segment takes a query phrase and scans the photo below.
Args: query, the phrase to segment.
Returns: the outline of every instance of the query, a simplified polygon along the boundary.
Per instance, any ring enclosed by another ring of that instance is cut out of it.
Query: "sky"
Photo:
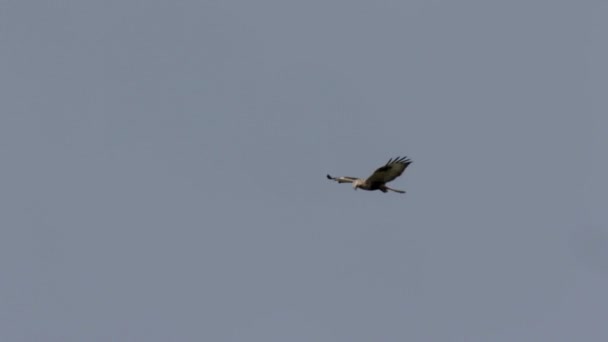
[[[607,139],[608,113],[608,3],[601,1],[357,0],[75,1],[2,0],[0,12],[0,341],[479,341],[608,341],[608,180]],[[366,177],[392,157],[409,156],[414,163],[391,185],[407,194],[368,192],[327,181],[325,175]]]

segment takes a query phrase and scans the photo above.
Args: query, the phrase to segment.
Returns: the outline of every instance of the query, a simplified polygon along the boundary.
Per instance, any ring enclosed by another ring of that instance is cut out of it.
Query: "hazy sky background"
[[[608,4],[604,1],[474,1],[470,0],[360,1],[346,0],[262,1],[42,1],[2,0],[0,12],[0,341],[337,341],[608,341],[608,291],[608,138]],[[405,154],[415,161],[393,185],[408,194],[357,191],[328,181],[325,174],[365,177],[390,158]]]

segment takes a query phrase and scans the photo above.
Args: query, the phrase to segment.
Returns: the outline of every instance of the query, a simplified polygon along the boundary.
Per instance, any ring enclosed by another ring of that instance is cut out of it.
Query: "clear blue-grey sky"
[[[5,0],[0,3],[0,341],[480,341],[608,341],[608,163],[606,158],[608,117],[608,4],[603,1],[450,1],[446,0],[380,1],[245,1],[29,1]],[[356,191],[325,179],[325,174],[365,177],[390,158],[405,154],[415,161],[393,185],[408,194]]]

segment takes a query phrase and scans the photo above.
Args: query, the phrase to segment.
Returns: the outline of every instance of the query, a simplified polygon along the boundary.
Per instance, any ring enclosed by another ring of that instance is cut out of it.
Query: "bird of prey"
[[[362,179],[354,177],[333,177],[328,174],[326,178],[341,183],[352,183],[353,189],[357,191],[357,188],[370,191],[379,190],[385,193],[388,191],[393,191],[399,193],[406,193],[402,190],[393,189],[387,186],[386,183],[390,182],[400,176],[412,161],[406,157],[398,157],[394,159],[391,159],[383,166],[374,171],[374,173],[366,179]]]

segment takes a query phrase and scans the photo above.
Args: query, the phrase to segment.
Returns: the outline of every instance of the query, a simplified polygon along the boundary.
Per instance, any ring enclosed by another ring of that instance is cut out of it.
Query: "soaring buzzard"
[[[358,188],[370,191],[379,190],[385,193],[390,190],[399,193],[404,193],[406,191],[389,188],[386,183],[390,182],[400,176],[412,161],[406,157],[399,158],[391,159],[383,166],[377,169],[371,176],[366,179],[362,179],[353,177],[333,177],[328,174],[327,178],[335,181],[339,183],[353,183],[353,189],[355,190]]]

